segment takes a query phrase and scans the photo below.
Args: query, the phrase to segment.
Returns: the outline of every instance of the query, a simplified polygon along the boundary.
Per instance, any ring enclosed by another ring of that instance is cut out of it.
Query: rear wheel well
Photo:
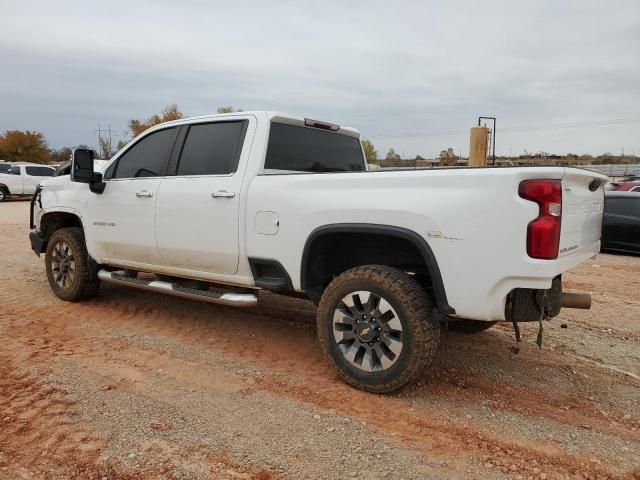
[[[83,228],[82,223],[79,217],[74,214],[66,212],[51,212],[43,215],[40,221],[40,231],[45,237],[48,240],[54,232],[63,228],[76,227]]]
[[[431,296],[441,313],[446,314],[454,313],[453,309],[448,305],[438,266],[430,248],[424,239],[414,232],[402,228],[380,225],[356,224],[339,224],[319,228],[312,232],[305,246],[302,263],[301,280],[302,287],[312,300],[318,301],[324,290],[334,277],[351,268],[367,265],[383,265],[390,266],[411,274]]]

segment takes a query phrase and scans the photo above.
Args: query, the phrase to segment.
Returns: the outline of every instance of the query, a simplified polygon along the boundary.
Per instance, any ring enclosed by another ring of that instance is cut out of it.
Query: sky
[[[405,158],[437,156],[440,150],[450,147],[466,156],[470,129],[480,115],[497,117],[496,150],[498,155],[538,152],[590,154],[625,152],[640,155],[640,0],[555,0],[329,1],[131,1],[0,1],[0,132],[11,129],[41,131],[53,148],[82,144],[97,145],[96,129],[112,126],[115,141],[125,137],[129,118],[145,119],[173,102],[188,116],[214,113],[218,106],[231,105],[244,110],[276,110],[358,128],[363,137],[371,140],[382,157],[392,147]]]

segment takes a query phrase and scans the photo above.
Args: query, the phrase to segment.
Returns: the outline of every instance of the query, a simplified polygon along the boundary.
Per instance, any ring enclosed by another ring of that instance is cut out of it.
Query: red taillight
[[[530,257],[540,259],[554,259],[558,258],[561,227],[562,199],[562,189],[561,180],[528,180],[520,183],[519,190],[520,197],[535,202],[539,205],[539,216],[529,223],[527,231],[527,252]]]

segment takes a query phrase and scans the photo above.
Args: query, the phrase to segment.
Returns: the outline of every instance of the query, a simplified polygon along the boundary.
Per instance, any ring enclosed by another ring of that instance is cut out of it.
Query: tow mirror
[[[102,174],[94,172],[94,150],[77,148],[73,150],[70,177],[71,181],[89,184],[91,191],[95,193],[102,193],[106,185],[102,180]]]
[[[71,174],[71,181],[82,183],[92,183],[94,178],[93,157],[93,151],[88,149],[83,149],[77,148],[73,150],[70,176]]]

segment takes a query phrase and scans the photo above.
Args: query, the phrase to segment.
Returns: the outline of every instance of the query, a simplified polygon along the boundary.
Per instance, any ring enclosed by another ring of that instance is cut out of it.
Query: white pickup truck
[[[7,200],[9,196],[29,196],[33,195],[39,183],[54,175],[55,169],[52,167],[36,164],[13,164],[10,168],[7,173],[0,173],[0,202]]]
[[[321,345],[343,379],[354,386],[374,392],[390,392],[413,382],[434,359],[443,323],[454,329],[480,331],[499,321],[513,322],[517,336],[519,322],[540,321],[558,315],[561,306],[586,308],[590,295],[562,293],[561,274],[599,253],[606,177],[590,171],[561,167],[451,168],[411,171],[368,171],[356,129],[274,112],[243,112],[178,120],[150,128],[115,155],[101,173],[94,173],[91,150],[74,150],[71,175],[46,180],[32,200],[31,245],[36,254],[44,253],[48,280],[54,293],[63,300],[76,301],[95,295],[101,281],[225,305],[254,306],[260,289],[309,298],[318,304],[317,325]]]

